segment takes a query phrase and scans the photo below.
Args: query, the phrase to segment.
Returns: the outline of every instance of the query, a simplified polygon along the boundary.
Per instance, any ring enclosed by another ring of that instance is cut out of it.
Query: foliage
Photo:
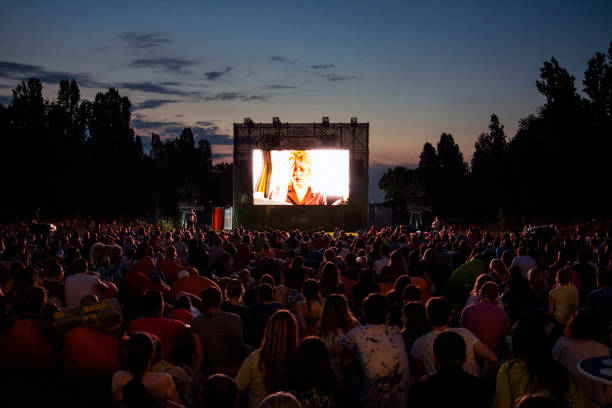
[[[612,42],[606,54],[597,53],[588,62],[583,81],[585,98],[577,92],[574,77],[554,58],[543,63],[536,89],[546,98],[546,102],[533,113],[520,120],[517,134],[508,141],[503,125],[496,114],[490,115],[489,132],[478,135],[470,169],[464,162],[462,153],[450,134],[442,133],[436,149],[430,143],[426,143],[420,156],[417,186],[407,169],[396,168],[387,172],[379,184],[386,192],[386,199],[399,208],[417,191],[421,191],[426,204],[431,205],[437,214],[459,216],[475,216],[503,222],[505,216],[529,215],[576,216],[607,215],[611,210],[604,198],[609,176],[608,155],[611,150],[612,130]]]
[[[13,92],[13,102],[7,107],[0,104],[0,150],[2,154],[0,169],[4,177],[4,191],[9,193],[1,200],[2,216],[7,217],[32,214],[39,206],[45,215],[144,216],[148,215],[169,216],[176,214],[178,202],[214,203],[220,206],[231,202],[231,165],[212,166],[211,144],[205,140],[196,140],[190,128],[185,128],[177,138],[162,141],[159,135],[152,135],[151,150],[148,154],[143,150],[143,140],[131,127],[131,102],[114,88],[98,93],[92,102],[81,100],[79,88],[75,80],[61,80],[55,102],[43,99],[43,87],[38,79],[33,78],[17,85]],[[220,189],[230,194],[219,194]]]

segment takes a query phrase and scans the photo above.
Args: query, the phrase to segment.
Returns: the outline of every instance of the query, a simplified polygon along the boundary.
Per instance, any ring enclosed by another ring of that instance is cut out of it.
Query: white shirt
[[[433,345],[434,341],[440,333],[449,330],[462,336],[466,345],[466,360],[463,366],[464,371],[479,378],[480,374],[480,368],[475,359],[474,346],[479,340],[474,334],[467,329],[463,328],[448,328],[444,330],[434,330],[418,338],[415,342],[410,352],[412,356],[423,364],[426,374],[432,373],[436,371],[433,359]]]
[[[536,260],[532,257],[527,255],[520,256],[516,256],[512,261],[512,265],[516,265],[520,267],[522,272],[522,276],[526,279],[528,279],[528,274],[530,270],[538,267]]]
[[[360,397],[367,407],[374,406],[396,407],[401,408],[406,407],[406,394],[410,385],[409,361],[402,336],[398,327],[382,325],[368,325],[357,327],[347,332],[341,340],[344,348],[353,351],[357,358],[367,379],[361,390]]]
[[[375,275],[377,281],[381,273],[383,267],[388,266],[389,266],[391,261],[389,257],[384,257],[380,259],[375,261],[373,265]]]
[[[80,302],[83,297],[89,294],[96,294],[95,291],[96,286],[100,281],[96,276],[88,275],[84,273],[79,273],[67,277],[65,280],[65,295],[66,307],[75,307],[80,306]]]

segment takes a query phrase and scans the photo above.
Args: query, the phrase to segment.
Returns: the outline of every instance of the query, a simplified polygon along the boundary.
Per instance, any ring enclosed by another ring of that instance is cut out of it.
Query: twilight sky
[[[113,86],[130,98],[134,107],[132,124],[138,135],[147,136],[153,131],[175,137],[185,125],[193,127],[196,136],[207,137],[213,144],[216,162],[230,159],[232,124],[250,116],[255,122],[268,122],[276,115],[284,122],[314,122],[328,115],[331,121],[349,121],[352,115],[370,124],[370,161],[375,173],[377,166],[416,163],[424,142],[437,143],[441,132],[451,132],[469,161],[477,135],[487,130],[490,113],[497,113],[511,138],[515,133],[519,119],[533,112],[544,100],[534,87],[543,62],[553,56],[576,77],[579,91],[588,59],[598,51],[605,52],[612,38],[612,1],[378,1],[113,1],[0,1],[0,103],[10,103],[11,89],[22,79],[33,76],[45,81],[44,96],[54,100],[59,79],[73,76],[80,85],[83,99],[93,99],[95,93]]]

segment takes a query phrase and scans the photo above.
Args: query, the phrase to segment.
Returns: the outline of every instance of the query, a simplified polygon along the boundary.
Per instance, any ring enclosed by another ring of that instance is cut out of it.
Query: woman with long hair
[[[406,351],[409,353],[416,339],[432,330],[426,314],[426,309],[421,303],[415,302],[411,302],[404,305],[402,311],[402,320],[403,326],[401,333],[406,347]]]
[[[332,357],[332,364],[338,376],[341,377],[342,368],[340,358],[337,353],[340,349],[339,345],[342,338],[347,332],[359,325],[359,321],[354,317],[349,307],[347,300],[343,295],[333,294],[328,297],[324,303],[318,330],[318,335],[328,348]]]
[[[300,331],[300,339],[315,334],[319,325],[320,318],[322,313],[323,305],[320,294],[319,285],[317,281],[313,279],[307,279],[302,286],[302,293],[305,299],[306,300],[296,303],[296,313]]]
[[[528,323],[519,323],[513,334],[513,349],[515,358],[503,364],[498,371],[494,403],[494,408],[509,408],[514,406],[521,397],[528,394],[542,394],[550,396],[556,400],[560,406],[571,406],[575,408],[591,407],[590,402],[564,367],[554,361],[545,329],[539,324],[530,322]]]
[[[124,406],[129,407],[152,406],[162,406],[164,401],[171,401],[177,404],[181,403],[174,381],[169,374],[152,372],[151,367],[154,356],[154,342],[149,334],[142,332],[132,334],[126,345],[128,365],[128,371],[121,370],[114,373],[111,387],[114,398]]]
[[[320,281],[320,288],[321,294],[324,299],[330,295],[336,293],[344,293],[344,288],[341,280],[339,268],[332,262],[327,262],[323,267],[321,272]]]
[[[256,408],[267,395],[279,390],[291,357],[297,348],[298,340],[298,326],[295,318],[288,310],[279,310],[270,317],[267,323],[260,348],[251,353],[243,363],[236,377],[237,386],[240,392],[250,391],[249,400],[249,408]]]
[[[306,337],[299,345],[290,362],[285,386],[287,390],[294,394],[304,407],[315,408],[329,408],[343,406],[336,383],[335,373],[332,367],[328,350],[325,344],[317,337]]]

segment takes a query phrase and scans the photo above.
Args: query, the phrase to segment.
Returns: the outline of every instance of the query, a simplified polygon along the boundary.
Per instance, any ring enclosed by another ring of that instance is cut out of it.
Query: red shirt
[[[294,189],[290,187],[287,194],[286,202],[296,205],[326,205],[326,196],[318,192],[317,193],[313,193],[310,187],[308,189],[302,201],[300,201]]]
[[[173,362],[172,355],[172,350],[178,336],[183,334],[186,331],[187,327],[182,321],[161,317],[143,317],[132,321],[128,329],[129,335],[138,332],[145,332],[156,335],[160,340],[163,347],[163,359],[169,362]]]
[[[78,326],[65,333],[65,349],[64,366],[67,371],[81,375],[98,375],[111,374],[121,369],[121,346],[119,337],[93,329],[82,326]]]
[[[191,276],[186,276],[178,280],[172,285],[171,292],[171,296],[175,297],[177,292],[182,291],[193,295],[198,297],[202,297],[203,291],[210,286],[214,286],[218,288],[218,285],[212,280],[202,276],[193,276],[189,275]]]
[[[489,302],[481,301],[481,302],[467,306],[462,312],[460,320],[460,326],[470,330],[480,341],[491,349],[499,356],[505,335],[509,328],[509,319],[507,313],[495,304]]]

